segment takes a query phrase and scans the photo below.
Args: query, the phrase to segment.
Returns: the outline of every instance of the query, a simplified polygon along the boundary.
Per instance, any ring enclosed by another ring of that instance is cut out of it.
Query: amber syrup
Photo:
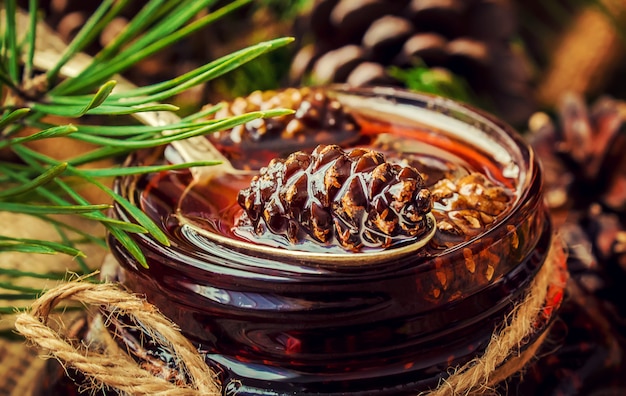
[[[112,238],[110,247],[120,264],[120,278],[129,289],[147,296],[205,354],[207,362],[218,372],[226,394],[233,392],[244,395],[332,394],[392,395],[411,394],[434,387],[450,368],[479,356],[489,342],[494,331],[522,297],[551,247],[552,229],[543,206],[539,168],[522,144],[494,123],[484,125],[494,139],[489,142],[511,156],[508,169],[493,156],[499,154],[458,139],[437,128],[421,128],[413,122],[398,122],[397,117],[355,115],[361,128],[361,136],[346,147],[369,147],[383,152],[394,161],[407,161],[425,175],[428,188],[443,178],[460,178],[475,171],[510,193],[510,206],[487,228],[478,235],[451,239],[439,231],[428,246],[417,253],[362,268],[358,266],[313,266],[304,259],[247,250],[244,245],[223,246],[181,225],[179,214],[193,218],[209,231],[244,242],[264,244],[263,240],[246,239],[232,232],[239,210],[235,200],[239,190],[249,184],[249,177],[225,175],[206,185],[195,184],[188,171],[166,172],[118,181],[118,190],[127,195],[165,230],[172,244],[165,248],[143,234],[136,237],[148,260],[149,269],[144,269]],[[264,150],[252,169],[283,153]],[[255,151],[241,151],[231,154],[239,158],[254,157]],[[117,208],[119,218],[127,218],[122,208]],[[466,114],[480,121],[482,117],[470,112]],[[435,205],[435,210],[445,211],[447,207]],[[403,99],[412,106],[412,97]]]
[[[277,263],[271,259],[252,256],[241,262],[241,252],[226,250],[180,227],[176,214],[180,210],[214,232],[237,238],[231,230],[239,210],[235,195],[249,183],[249,177],[226,175],[207,185],[188,186],[193,182],[190,172],[178,171],[145,176],[137,181],[135,190],[142,209],[166,230],[176,252],[200,251],[191,262],[179,262],[178,253],[158,255],[148,254],[150,269],[147,273],[133,265],[123,276],[131,289],[151,296],[151,302],[162,308],[205,353],[209,363],[221,373],[227,392],[235,388],[241,394],[325,393],[394,394],[435,385],[446,367],[467,361],[486,346],[493,330],[511,308],[541,263],[550,243],[549,223],[542,222],[542,211],[529,215],[533,202],[509,221],[510,226],[461,249],[446,249],[445,236],[438,234],[428,248],[416,256],[382,265],[371,272],[311,269],[297,263]],[[438,139],[429,131],[413,131],[376,124],[366,124],[359,145],[386,151],[387,157],[411,161],[424,175],[430,186],[446,175],[459,177],[473,171],[485,174],[492,180],[515,194],[515,186],[487,156],[448,139]],[[167,283],[171,288],[153,293],[154,284]],[[113,242],[114,253],[122,256],[123,251]],[[393,151],[398,147],[411,147],[407,152]],[[468,271],[468,259],[476,267]]]

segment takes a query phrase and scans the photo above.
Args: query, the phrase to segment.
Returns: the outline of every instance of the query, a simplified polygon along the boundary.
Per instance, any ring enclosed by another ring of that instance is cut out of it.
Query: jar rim
[[[484,142],[495,136],[499,141],[491,141],[490,153],[495,155],[493,160],[512,167],[517,167],[516,181],[514,199],[509,210],[497,219],[497,224],[467,240],[445,249],[443,255],[460,251],[475,243],[478,239],[488,237],[497,232],[517,213],[522,209],[521,201],[539,199],[540,194],[535,194],[534,190],[539,189],[542,183],[540,169],[532,149],[512,127],[494,116],[473,106],[431,94],[414,92],[403,89],[390,87],[376,87],[356,88],[343,85],[333,85],[326,89],[349,106],[349,98],[364,98],[374,111],[387,112],[392,108],[405,110],[401,115],[408,120],[423,123],[422,115],[427,114],[436,115],[430,120],[436,123],[457,119],[465,127],[470,126],[473,132],[481,134]],[[307,256],[310,252],[297,252],[275,247],[265,247],[259,251],[257,246],[249,242],[237,241],[233,248],[238,250],[253,247],[258,249],[251,249],[269,257],[280,256],[286,252],[291,252],[293,261],[284,262],[287,267],[293,262],[294,270],[307,266],[311,268],[321,268],[325,270],[346,269],[342,259],[333,264],[320,266],[315,259],[309,261]],[[365,261],[358,258],[362,254],[367,261],[367,253],[348,252],[343,256],[361,265],[350,265],[351,268],[374,268],[382,262],[376,261],[364,266]],[[115,188],[118,193],[124,193],[123,180],[129,181],[132,176],[116,179]],[[137,234],[137,238],[149,242],[152,238],[146,234]],[[125,161],[126,166],[132,164],[135,159],[132,155]],[[496,156],[498,148],[506,149],[505,155]],[[116,206],[119,215],[129,220],[123,213],[123,208]],[[457,132],[461,138],[471,144],[470,138]],[[190,253],[180,250],[176,255],[186,255]],[[421,109],[420,114],[410,114],[417,108]],[[429,264],[427,258],[416,265]],[[447,125],[437,128],[447,132]],[[132,194],[127,194],[128,198],[132,198]],[[138,204],[131,199],[131,203]]]

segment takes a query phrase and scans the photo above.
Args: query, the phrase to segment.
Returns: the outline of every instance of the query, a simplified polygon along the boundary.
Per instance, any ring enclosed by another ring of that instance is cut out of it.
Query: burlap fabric
[[[38,352],[32,348],[26,347],[23,342],[2,340],[0,343],[0,395],[29,395],[33,394],[34,385],[37,383],[39,374],[44,364],[44,360],[38,357]]]

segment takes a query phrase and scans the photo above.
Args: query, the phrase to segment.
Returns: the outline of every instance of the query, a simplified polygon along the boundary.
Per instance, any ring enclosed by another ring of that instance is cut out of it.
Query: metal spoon
[[[293,250],[273,247],[234,239],[208,230],[187,217],[177,216],[184,231],[185,227],[215,243],[239,251],[243,251],[255,257],[269,256],[278,259],[284,258],[292,262],[296,260],[304,265],[322,268],[347,267],[357,267],[370,266],[392,261],[415,253],[424,247],[433,237],[437,230],[435,216],[431,213],[427,213],[427,229],[420,237],[387,249],[371,251],[337,253],[323,252],[314,252],[302,250]]]

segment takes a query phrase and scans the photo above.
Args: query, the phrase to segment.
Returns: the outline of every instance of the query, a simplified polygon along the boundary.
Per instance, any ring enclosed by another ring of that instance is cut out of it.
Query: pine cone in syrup
[[[494,223],[498,215],[505,211],[510,204],[511,196],[503,187],[496,185],[480,173],[471,173],[456,180],[445,178],[437,182],[431,189],[433,200],[446,207],[445,211],[433,210],[439,231],[448,236],[453,236],[465,238],[477,235]]]
[[[284,108],[296,110],[294,114],[266,119],[257,119],[236,127],[210,135],[209,139],[237,166],[249,167],[257,169],[261,166],[254,162],[246,152],[251,149],[257,154],[264,149],[272,152],[271,158],[287,155],[299,150],[312,149],[320,144],[347,144],[359,138],[359,126],[349,112],[345,111],[340,102],[331,97],[322,89],[303,88],[290,88],[280,91],[256,91],[245,97],[240,97],[230,102],[221,102],[222,108],[207,119],[217,120],[243,114],[247,112]]]
[[[424,186],[422,176],[413,167],[387,162],[383,153],[361,148],[345,151],[336,145],[320,145],[310,154],[299,152],[293,153],[286,159],[273,159],[252,181],[250,186],[239,193],[238,201],[244,210],[237,227],[252,228],[255,234],[262,236],[268,233],[285,237],[293,244],[310,241],[323,245],[340,244],[345,250],[358,251],[364,248],[387,248],[395,243],[419,237],[428,227],[426,215],[432,208],[430,193]]]

